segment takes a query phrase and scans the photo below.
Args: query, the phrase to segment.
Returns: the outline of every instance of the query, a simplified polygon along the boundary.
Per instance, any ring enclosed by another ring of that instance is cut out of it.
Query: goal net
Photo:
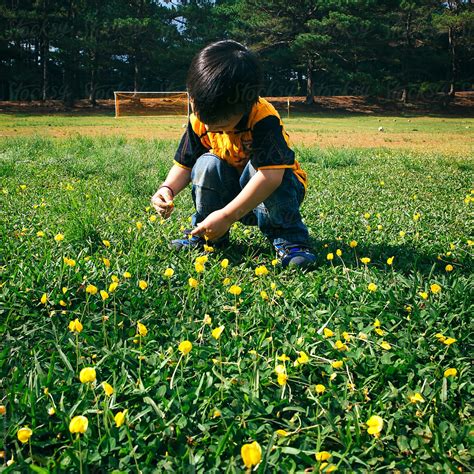
[[[168,115],[189,116],[190,112],[190,107],[188,93],[184,91],[172,92],[139,92],[117,91],[114,92],[115,108],[115,117],[132,116],[159,116]]]

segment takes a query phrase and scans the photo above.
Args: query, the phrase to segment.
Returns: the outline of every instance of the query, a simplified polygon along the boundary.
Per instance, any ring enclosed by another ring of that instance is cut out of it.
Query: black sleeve
[[[294,165],[295,159],[294,151],[290,149],[283,135],[283,130],[278,117],[272,115],[264,118],[255,124],[252,133],[252,150],[250,158],[255,169],[269,167],[282,168]]]
[[[192,169],[199,156],[209,151],[202,143],[199,137],[192,128],[191,122],[188,120],[187,130],[183,135],[178,146],[174,159],[175,163],[187,169]]]

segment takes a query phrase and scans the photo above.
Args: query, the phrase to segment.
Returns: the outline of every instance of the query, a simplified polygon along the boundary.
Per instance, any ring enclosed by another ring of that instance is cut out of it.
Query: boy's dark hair
[[[253,104],[257,102],[261,90],[262,74],[256,55],[241,44],[232,40],[224,40],[210,44],[196,54],[191,63],[187,77],[187,88],[193,103],[194,111],[201,121],[205,123],[214,123],[220,120],[224,120],[233,115],[250,112]]]

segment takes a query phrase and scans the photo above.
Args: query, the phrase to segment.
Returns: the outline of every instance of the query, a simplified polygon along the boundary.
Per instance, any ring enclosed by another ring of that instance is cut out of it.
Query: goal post
[[[185,116],[189,117],[191,110],[190,108],[189,95],[186,91],[160,92],[122,91],[114,91],[115,118],[127,116],[159,116],[172,115]]]

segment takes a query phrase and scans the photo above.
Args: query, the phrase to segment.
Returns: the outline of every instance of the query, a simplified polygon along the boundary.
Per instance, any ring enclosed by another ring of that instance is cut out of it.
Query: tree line
[[[0,100],[37,100],[60,99],[69,107],[78,99],[87,98],[93,106],[100,99],[112,99],[114,90],[169,91],[185,90],[186,71],[193,55],[208,43],[229,37],[244,43],[259,54],[265,71],[265,96],[305,96],[310,103],[315,95],[361,95],[391,97],[404,101],[441,95],[451,99],[458,90],[471,90],[474,76],[473,59],[474,1],[465,0],[193,0],[0,0]]]

